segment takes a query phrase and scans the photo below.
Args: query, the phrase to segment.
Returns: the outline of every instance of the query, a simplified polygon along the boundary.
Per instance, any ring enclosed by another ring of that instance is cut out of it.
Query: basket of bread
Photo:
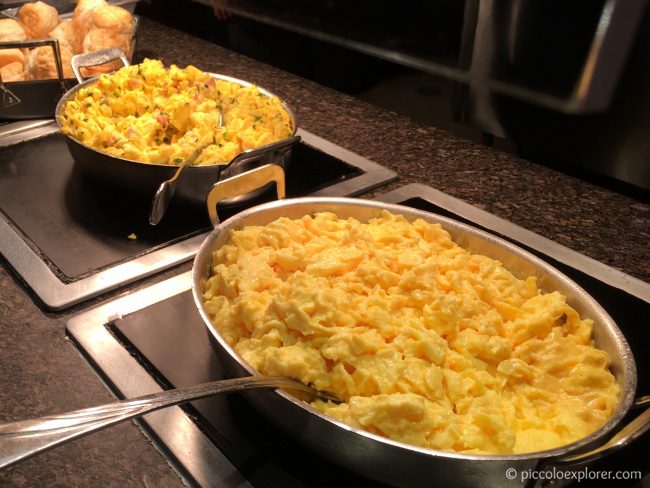
[[[55,6],[40,0],[23,4],[16,12],[15,17],[0,18],[0,89],[3,93],[0,105],[0,119],[17,119],[53,116],[56,104],[63,93],[76,83],[70,62],[74,55],[88,53],[109,48],[117,48],[124,52],[130,60],[135,46],[135,36],[137,29],[137,18],[126,8],[100,0],[78,0],[70,15],[61,15]],[[83,68],[84,77],[92,77],[120,68],[120,60],[102,65]]]

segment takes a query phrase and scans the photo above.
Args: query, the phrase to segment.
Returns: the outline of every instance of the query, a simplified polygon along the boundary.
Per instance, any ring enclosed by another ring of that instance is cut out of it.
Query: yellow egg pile
[[[290,137],[294,130],[292,118],[278,98],[266,95],[255,86],[244,86],[231,81],[216,79],[192,66],[182,69],[174,65],[166,69],[161,61],[147,59],[143,63],[123,68],[113,74],[101,75],[97,81],[79,90],[73,98],[67,102],[60,119],[62,132],[93,148],[113,156],[146,163],[177,165],[191,157],[198,147],[203,149],[192,165],[226,164],[243,151],[266,145]]]
[[[571,443],[594,432],[614,413],[620,395],[619,387],[609,369],[609,354],[592,346],[592,320],[582,319],[559,292],[542,293],[533,277],[518,279],[497,260],[471,253],[457,245],[440,225],[387,213],[365,224],[353,219],[343,220],[328,212],[293,220],[284,217],[265,226],[254,226],[231,232],[230,241],[213,254],[212,275],[204,284],[204,303],[215,327],[245,360],[263,374],[291,376],[318,389],[333,392],[345,402],[338,405],[318,400],[312,403],[319,410],[354,427],[409,444],[443,450],[470,453],[512,454],[544,450]]]

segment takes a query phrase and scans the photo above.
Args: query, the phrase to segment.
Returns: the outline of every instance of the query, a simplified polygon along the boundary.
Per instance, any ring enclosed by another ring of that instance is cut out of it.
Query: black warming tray
[[[160,224],[154,227],[148,224],[148,211],[152,195],[128,196],[116,189],[99,186],[80,174],[60,133],[51,133],[46,136],[0,149],[0,252],[19,276],[27,283],[46,308],[58,310],[191,259],[211,226],[204,206],[174,201]],[[361,194],[396,178],[396,174],[388,169],[303,130],[297,130],[302,140],[292,149],[291,162],[286,174],[287,197],[311,195],[334,196],[351,196]],[[267,192],[255,200],[247,200],[245,204],[220,207],[220,216],[224,218],[241,209],[269,198],[274,192]]]

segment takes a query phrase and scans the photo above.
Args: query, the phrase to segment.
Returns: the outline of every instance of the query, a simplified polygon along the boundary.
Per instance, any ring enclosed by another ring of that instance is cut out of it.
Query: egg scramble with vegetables
[[[592,320],[582,319],[559,292],[541,293],[534,277],[518,279],[493,258],[472,254],[455,244],[441,225],[418,220],[411,223],[403,217],[386,212],[365,224],[353,219],[342,220],[332,213],[320,213],[295,220],[281,218],[265,226],[253,226],[231,232],[229,242],[213,253],[211,277],[204,282],[204,305],[216,329],[248,363],[263,374],[293,377],[318,389],[335,393],[344,402],[338,405],[318,399],[311,405],[346,424],[401,442],[434,449],[479,454],[519,454],[555,448],[583,438],[604,424],[616,408],[621,391],[609,369],[609,355],[591,346]]]
[[[97,82],[79,90],[73,99],[67,102],[60,119],[62,132],[93,148],[112,156],[148,163],[177,165],[192,157],[197,148],[205,147],[190,164],[196,165],[226,164],[245,150],[255,148],[290,137],[294,131],[291,117],[278,98],[265,95],[255,86],[246,87],[234,82],[216,79],[192,66],[181,69],[174,65],[165,70],[162,61],[146,59],[143,63],[123,68],[112,74],[101,75]],[[224,119],[220,127],[220,110]]]

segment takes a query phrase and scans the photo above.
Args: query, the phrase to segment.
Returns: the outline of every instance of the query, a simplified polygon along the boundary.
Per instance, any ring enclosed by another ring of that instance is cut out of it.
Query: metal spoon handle
[[[256,376],[216,381],[182,389],[169,390],[141,397],[119,401],[95,407],[77,410],[59,415],[48,416],[37,419],[12,422],[0,425],[0,468],[7,467],[32,456],[74,439],[132,418],[138,417],[150,412],[170,406],[218,394],[255,388],[282,388],[297,389],[319,395],[317,391],[295,380],[283,377],[260,377]]]
[[[188,160],[184,160],[180,165],[172,177],[162,182],[155,193],[153,198],[149,216],[149,223],[152,225],[157,225],[162,219],[168,208],[175,193],[178,178],[183,170],[188,164]]]
[[[149,215],[149,224],[156,225],[160,222],[167,210],[175,193],[178,180],[181,173],[187,166],[192,165],[205,148],[214,143],[214,139],[208,143],[206,143],[195,149],[191,155],[180,164],[177,170],[172,177],[162,182],[154,195]],[[223,113],[219,109],[219,114],[218,127],[223,127]]]

